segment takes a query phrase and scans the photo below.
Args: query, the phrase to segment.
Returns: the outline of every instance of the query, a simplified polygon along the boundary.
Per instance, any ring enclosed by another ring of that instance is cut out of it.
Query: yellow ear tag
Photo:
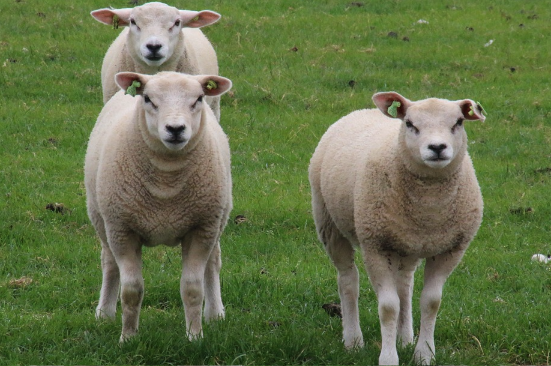
[[[389,106],[387,111],[389,115],[395,118],[397,117],[397,107],[398,109],[401,105],[401,103],[397,101],[393,101],[391,105]]]
[[[119,20],[120,20],[118,16],[117,15],[113,15],[113,29],[118,29],[119,27]]]
[[[217,89],[218,87],[217,83],[213,80],[209,80],[206,86],[207,91],[208,90]]]
[[[486,111],[479,102],[476,102],[477,108],[480,113],[486,115],[487,113]]]
[[[140,81],[134,80],[131,85],[127,88],[125,94],[132,95],[130,96],[135,97],[137,92],[137,87],[138,89],[141,85]]]

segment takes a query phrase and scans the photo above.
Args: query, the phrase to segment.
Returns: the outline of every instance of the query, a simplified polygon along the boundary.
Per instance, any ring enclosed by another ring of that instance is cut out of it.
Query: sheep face
[[[148,133],[156,140],[161,142],[164,147],[170,151],[181,151],[197,133],[200,128],[205,108],[209,108],[204,100],[205,96],[221,95],[231,88],[231,81],[223,77],[204,75],[194,76],[173,72],[162,72],[152,76],[135,73],[124,72],[116,75],[116,82],[122,89],[126,90],[137,80],[140,84],[135,93],[142,96],[140,106],[144,112]]]
[[[112,19],[116,16],[117,25],[129,26],[127,46],[134,60],[152,67],[158,67],[170,59],[181,42],[183,35],[181,31],[183,27],[189,27],[198,28],[215,23],[220,18],[220,14],[207,10],[198,12],[178,9],[159,2],[152,2],[134,8],[116,9],[99,9],[90,13],[97,20],[105,24],[114,24]]]
[[[146,123],[150,134],[163,143],[164,146],[170,150],[176,151],[182,149],[199,129],[204,95],[201,85],[197,82],[194,83],[184,79],[177,83],[172,83],[162,79],[154,79],[146,85],[143,93],[142,104],[145,114]]]
[[[459,106],[453,103],[448,104],[441,101],[432,99],[419,104],[415,104],[408,108],[407,112],[404,118],[405,138],[405,143],[409,152],[415,161],[420,164],[424,164],[429,167],[438,169],[445,167],[456,158],[459,152],[463,150],[466,146],[466,135],[463,125],[464,118],[461,113]]]
[[[130,30],[128,36],[128,46],[133,48],[132,53],[148,66],[160,66],[171,57],[180,39],[181,33],[182,23],[179,12],[176,8],[158,4],[147,4],[135,8],[130,17]]]
[[[377,106],[386,116],[400,118],[403,122],[401,135],[410,157],[416,164],[434,169],[442,169],[450,165],[458,156],[462,156],[466,150],[467,136],[463,126],[464,120],[484,120],[481,107],[471,100],[453,101],[434,98],[413,102],[394,92],[388,93],[377,93],[372,97]],[[395,111],[389,114],[389,109],[399,104]]]

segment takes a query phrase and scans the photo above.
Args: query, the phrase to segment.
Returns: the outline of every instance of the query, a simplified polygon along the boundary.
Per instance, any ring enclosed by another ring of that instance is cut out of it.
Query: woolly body
[[[412,102],[395,93],[379,93],[373,97],[380,109],[355,111],[332,125],[322,138],[311,160],[309,174],[312,192],[313,213],[319,238],[323,243],[338,272],[339,292],[343,309],[343,337],[346,348],[363,347],[358,311],[358,275],[354,260],[354,250],[359,247],[371,282],[378,296],[382,338],[380,364],[397,364],[396,340],[398,335],[405,344],[413,342],[411,311],[411,295],[413,287],[413,274],[421,258],[428,258],[425,270],[425,285],[421,299],[421,331],[416,350],[416,359],[427,364],[434,355],[434,323],[440,302],[442,285],[458,263],[481,224],[483,204],[480,190],[471,161],[466,151],[467,139],[462,124],[457,127],[458,119],[485,119],[479,112],[469,117],[468,112],[472,101],[453,102],[435,99]],[[396,101],[401,103],[397,114],[401,119],[389,118],[388,109]],[[440,150],[436,159],[432,149]]]
[[[100,9],[92,12],[92,16],[105,24],[111,24],[113,15],[118,15],[120,24],[128,26],[119,35],[110,46],[104,58],[101,72],[104,104],[119,90],[114,78],[118,72],[129,71],[150,75],[163,71],[175,71],[194,75],[203,74],[218,75],[218,69],[217,56],[212,45],[200,29],[191,27],[201,27],[214,23],[220,18],[219,14],[209,11],[198,12],[194,11],[180,10],[158,2],[151,2],[134,8],[116,9]],[[219,97],[209,97],[207,99],[218,120],[220,119]],[[147,59],[155,46],[161,46],[157,52],[163,53],[164,57],[157,61]],[[181,30],[171,28],[179,18],[181,22]]]
[[[181,245],[183,266],[181,286],[181,294],[185,309],[187,330],[190,338],[201,336],[201,317],[203,298],[205,294],[205,318],[212,319],[223,317],[224,311],[220,295],[219,273],[221,264],[219,239],[232,207],[229,143],[209,106],[200,100],[203,94],[219,95],[229,89],[231,82],[227,79],[215,76],[191,76],[170,72],[150,76],[131,73],[117,74],[117,81],[126,88],[136,80],[140,81],[139,96],[134,98],[119,91],[104,107],[91,134],[85,161],[85,181],[89,216],[102,242],[102,259],[103,283],[96,317],[115,317],[119,281],[122,289],[123,327],[121,342],[137,332],[140,307],[143,296],[143,279],[141,273],[141,247],[163,244],[170,246]],[[207,92],[206,85],[212,78],[222,89]]]

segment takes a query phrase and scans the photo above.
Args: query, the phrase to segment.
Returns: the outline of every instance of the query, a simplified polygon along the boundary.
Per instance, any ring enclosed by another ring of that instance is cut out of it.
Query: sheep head
[[[221,18],[220,14],[209,10],[199,11],[181,10],[156,1],[133,8],[113,9],[105,8],[92,11],[91,15],[97,20],[105,24],[112,25],[116,19],[117,26],[130,26],[127,43],[130,53],[135,60],[150,66],[160,66],[169,59],[177,48],[182,36],[181,28],[185,27],[198,28],[215,23]]]
[[[171,151],[178,151],[184,148],[199,130],[205,108],[209,108],[204,100],[204,96],[215,96],[223,94],[230,89],[232,84],[230,80],[223,77],[212,75],[190,75],[173,72],[161,72],[153,76],[130,72],[117,73],[115,79],[120,88],[124,90],[135,88],[135,94],[142,97],[139,106],[143,109],[148,132],[153,138],[161,143],[167,149]]]
[[[404,143],[409,155],[408,159],[415,165],[422,168],[439,169],[457,165],[466,152],[467,142],[467,137],[462,123],[467,120],[485,120],[480,104],[468,99],[456,101],[432,98],[419,101],[411,101],[395,92],[376,93],[372,99],[382,113],[391,118],[397,118],[403,121],[401,133],[401,143]]]

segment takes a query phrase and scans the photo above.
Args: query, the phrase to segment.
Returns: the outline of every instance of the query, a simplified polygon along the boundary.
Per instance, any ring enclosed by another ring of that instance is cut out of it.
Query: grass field
[[[100,246],[86,214],[83,163],[88,137],[102,106],[100,72],[103,55],[118,32],[93,20],[89,11],[107,6],[128,7],[128,0],[39,1],[1,0],[0,15],[0,364],[376,364],[381,347],[376,298],[362,269],[361,273],[360,314],[366,347],[358,352],[346,353],[342,345],[340,319],[329,317],[320,305],[338,301],[336,273],[317,240],[311,214],[307,168],[311,154],[328,126],[353,110],[371,107],[373,92],[394,90],[413,100],[431,97],[478,100],[488,112],[486,123],[468,123],[469,147],[485,200],[484,222],[463,261],[447,282],[436,328],[436,355],[438,364],[549,364],[551,355],[551,267],[529,261],[533,253],[551,253],[551,135],[550,60],[551,8],[544,1],[467,0],[360,1],[338,0],[269,1],[173,0],[170,5],[190,9],[212,9],[224,15],[219,23],[204,29],[218,53],[221,74],[233,80],[233,93],[222,98],[222,124],[231,141],[235,210],[222,238],[222,295],[226,310],[226,320],[205,326],[204,339],[192,343],[186,340],[184,314],[179,293],[180,251],[161,247],[144,250],[145,293],[139,336],[119,347],[120,311],[116,322],[97,322],[93,316],[101,285]],[[423,268],[418,269],[414,300],[415,330],[419,325],[418,300]],[[413,364],[413,347],[399,350],[402,364]],[[49,203],[63,203],[59,213],[45,208]],[[248,220],[238,225],[232,219],[243,214]]]

